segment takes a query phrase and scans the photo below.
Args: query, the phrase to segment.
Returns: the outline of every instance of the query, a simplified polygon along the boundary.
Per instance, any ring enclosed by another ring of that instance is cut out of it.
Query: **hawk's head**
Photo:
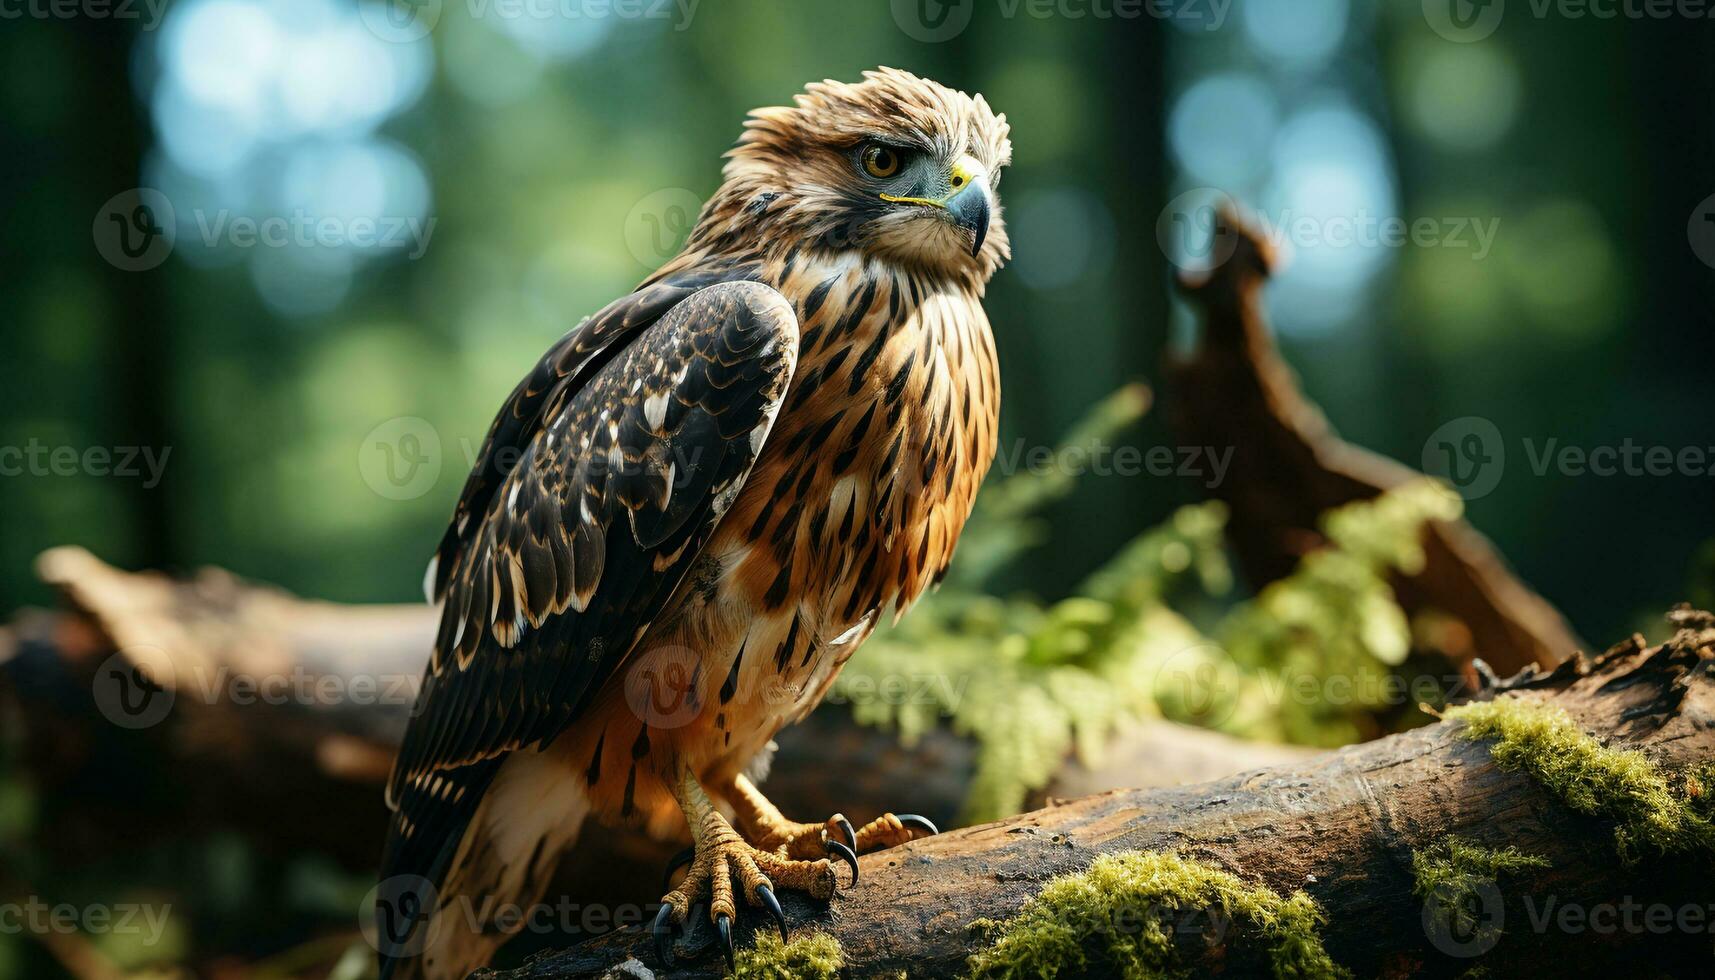
[[[750,114],[743,137],[729,154],[724,191],[736,191],[738,207],[763,199],[768,214],[789,223],[797,235],[832,249],[853,249],[888,260],[984,281],[1010,256],[996,191],[1001,170],[1011,159],[1006,116],[994,113],[980,95],[973,97],[900,70],[881,67],[853,85],[830,80],[809,85],[792,106],[759,109]]]

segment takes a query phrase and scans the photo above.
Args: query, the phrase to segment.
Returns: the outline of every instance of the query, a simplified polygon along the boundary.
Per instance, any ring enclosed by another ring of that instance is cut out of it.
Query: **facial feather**
[[[997,202],[978,253],[969,255],[970,234],[925,208],[899,205],[882,199],[853,164],[859,147],[872,140],[923,154],[929,165],[946,173],[961,159],[974,160],[988,179],[991,200],[1003,169],[1012,159],[1006,116],[993,112],[985,100],[893,68],[866,71],[863,82],[848,83],[831,80],[810,84],[790,105],[753,110],[737,143],[727,155],[723,186],[706,208],[686,250],[708,253],[763,240],[811,242],[831,251],[850,250],[973,282],[980,287],[1010,256],[1009,244]]]

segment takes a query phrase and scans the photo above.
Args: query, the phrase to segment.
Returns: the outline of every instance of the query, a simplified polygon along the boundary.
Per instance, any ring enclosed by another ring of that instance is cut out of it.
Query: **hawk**
[[[854,83],[814,82],[789,105],[753,111],[682,251],[637,288],[580,323],[542,357],[499,410],[424,582],[430,600],[445,603],[432,657],[385,796],[392,814],[377,915],[384,975],[461,976],[486,962],[505,934],[480,922],[480,909],[534,903],[585,819],[692,837],[694,856],[682,884],[665,896],[653,929],[664,962],[694,905],[704,904],[731,960],[731,924],[742,904],[767,910],[786,935],[775,888],[798,888],[825,902],[836,890],[835,857],[857,868],[854,854],[935,832],[924,818],[889,814],[857,830],[841,815],[810,824],[787,820],[746,775],[779,730],[815,708],[845,662],[885,616],[897,617],[944,574],[996,447],[1000,376],[982,299],[988,280],[1010,255],[995,190],[1011,153],[1007,122],[982,99],[885,67]]]

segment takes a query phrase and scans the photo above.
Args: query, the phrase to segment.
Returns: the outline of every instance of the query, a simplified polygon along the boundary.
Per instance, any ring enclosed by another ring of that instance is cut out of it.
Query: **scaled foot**
[[[915,814],[897,815],[889,813],[856,829],[844,815],[836,814],[821,823],[802,823],[789,820],[745,777],[738,776],[730,794],[740,825],[755,846],[785,858],[807,859],[825,855],[837,856],[848,861],[852,868],[852,884],[857,883],[856,855],[893,847],[918,838],[935,835],[939,831],[930,820]]]
[[[830,901],[836,888],[836,874],[831,862],[825,857],[815,860],[794,859],[775,851],[758,848],[745,841],[710,802],[690,776],[680,798],[694,835],[690,868],[680,885],[665,895],[651,931],[663,966],[673,966],[674,930],[686,924],[693,907],[707,901],[711,918],[730,968],[734,959],[732,929],[740,899],[753,907],[765,909],[778,926],[783,941],[789,938],[789,930],[775,891],[776,887],[799,890],[820,901]],[[857,874],[853,860],[853,881]]]

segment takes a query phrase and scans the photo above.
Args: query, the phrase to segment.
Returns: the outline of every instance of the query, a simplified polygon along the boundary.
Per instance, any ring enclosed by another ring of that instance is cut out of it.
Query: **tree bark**
[[[1164,403],[1171,424],[1182,444],[1234,449],[1226,475],[1209,493],[1229,505],[1228,539],[1247,578],[1258,588],[1290,573],[1306,553],[1324,544],[1317,522],[1329,510],[1423,477],[1416,470],[1341,440],[1319,408],[1306,397],[1276,345],[1262,308],[1261,294],[1275,261],[1270,245],[1229,208],[1218,216],[1215,247],[1228,257],[1203,279],[1181,281],[1188,298],[1201,309],[1204,326],[1195,351],[1168,359]],[[1462,621],[1469,636],[1447,636],[1448,653],[1463,661],[1479,655],[1498,671],[1509,674],[1532,664],[1550,666],[1582,645],[1556,609],[1517,578],[1488,539],[1463,520],[1427,524],[1422,538],[1426,560],[1421,572],[1394,577],[1396,597],[1408,612],[1436,610]]]
[[[796,895],[781,895],[794,929],[830,932],[843,945],[846,976],[960,976],[970,955],[991,941],[972,922],[1014,915],[1053,876],[1084,869],[1099,854],[1128,850],[1178,851],[1286,893],[1303,888],[1327,913],[1323,939],[1333,959],[1360,977],[1451,976],[1481,964],[1494,976],[1525,975],[1552,961],[1557,975],[1600,976],[1648,963],[1652,976],[1706,976],[1710,958],[1708,854],[1691,861],[1648,860],[1627,868],[1615,854],[1612,822],[1572,811],[1529,775],[1498,768],[1485,744],[1460,738],[1458,721],[1446,721],[1408,733],[1190,788],[1117,791],[1056,804],[1012,819],[948,833],[861,858],[862,882],[822,908]],[[1638,636],[1595,658],[1575,657],[1546,673],[1532,667],[1508,682],[1490,682],[1480,696],[1542,699],[1564,708],[1583,729],[1611,746],[1640,750],[1667,773],[1681,776],[1715,757],[1715,617],[1681,608],[1672,618],[1679,631],[1666,645],[1648,648]],[[1484,916],[1504,915],[1504,931],[1486,951],[1426,928],[1425,901],[1413,893],[1412,852],[1455,833],[1491,849],[1510,845],[1549,859],[1550,869],[1505,878],[1482,905]],[[489,980],[560,980],[601,976],[631,957],[656,967],[648,936],[632,928],[536,958],[517,970],[480,973]],[[1199,936],[1179,937],[1177,948],[1195,974],[1266,975],[1266,966],[1240,933],[1212,943]],[[1650,928],[1645,912],[1624,913],[1638,905],[1696,912],[1697,927]],[[670,976],[713,977],[725,972],[720,956],[711,951]],[[767,916],[742,915],[740,946]],[[686,943],[709,943],[712,931],[698,919]]]

